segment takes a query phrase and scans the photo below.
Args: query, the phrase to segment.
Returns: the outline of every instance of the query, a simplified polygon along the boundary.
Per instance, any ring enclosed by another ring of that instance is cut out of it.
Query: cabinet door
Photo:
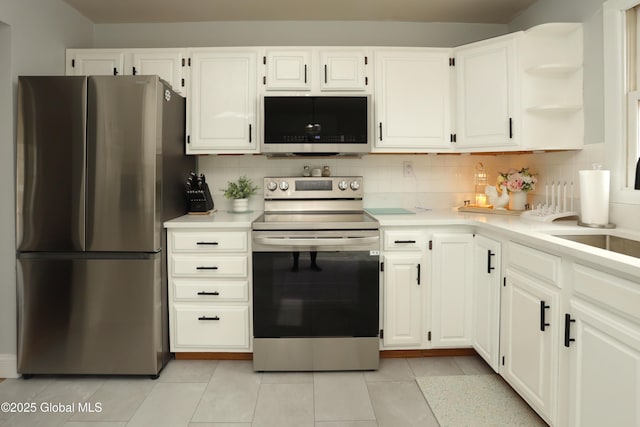
[[[191,71],[191,95],[188,102],[188,121],[190,125],[190,133],[187,143],[187,154],[256,152],[255,122],[257,98],[256,89],[256,52],[236,51],[193,51]]]
[[[422,299],[425,280],[425,262],[423,253],[393,253],[384,256],[384,270],[383,275],[384,297],[383,326],[384,332],[383,343],[384,347],[403,347],[410,348],[419,346],[424,342],[423,335],[423,306]]]
[[[321,90],[325,91],[354,90],[360,91],[365,90],[366,86],[365,66],[367,60],[364,51],[320,51],[321,73]]]
[[[556,396],[557,392],[559,331],[562,327],[559,317],[559,293],[529,277],[508,269],[506,273],[506,281],[502,296],[501,343],[503,362],[500,370],[502,375],[513,388],[548,422],[553,424],[555,419]]]
[[[67,50],[67,66],[66,75],[120,75],[125,74],[124,69],[125,54],[124,51],[103,50],[92,50]]]
[[[516,73],[515,56],[515,39],[512,35],[468,45],[456,49],[455,67],[456,71],[457,116],[456,147],[485,148],[508,146],[517,144],[516,123],[515,111],[516,107],[515,86]]]
[[[501,272],[501,244],[478,234],[475,238],[474,259],[474,268],[473,272],[474,280],[472,297],[473,305],[473,325],[472,329],[473,347],[484,360],[498,373],[499,359],[499,321]]]
[[[310,90],[311,84],[311,52],[308,50],[285,50],[283,51],[268,51],[266,54],[265,64],[266,68],[266,77],[265,82],[266,86],[266,90]]]
[[[472,344],[471,318],[472,308],[473,234],[435,234],[433,238],[431,300],[432,324],[432,344],[433,348],[469,346]]]
[[[157,75],[171,85],[174,91],[186,96],[185,81],[183,77],[184,55],[182,51],[168,50],[163,50],[155,51],[145,52],[134,52],[132,55],[132,66],[131,73],[134,75]]]
[[[613,315],[572,299],[571,304],[571,315],[575,322],[570,325],[570,337],[576,340],[570,343],[570,377],[569,404],[570,410],[569,425],[582,427],[607,425],[616,426],[640,426],[640,412],[637,407],[640,399],[640,326],[616,319]]]
[[[413,51],[381,51],[375,53],[376,81],[375,85],[376,101],[376,130],[374,151],[428,151],[429,148],[450,149],[450,93],[449,50],[430,50],[421,52]]]

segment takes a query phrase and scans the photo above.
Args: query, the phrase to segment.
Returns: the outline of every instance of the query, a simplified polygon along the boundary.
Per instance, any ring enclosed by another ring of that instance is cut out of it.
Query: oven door
[[[309,338],[332,337],[378,337],[379,322],[379,230],[333,231],[253,231],[253,322],[255,338]]]

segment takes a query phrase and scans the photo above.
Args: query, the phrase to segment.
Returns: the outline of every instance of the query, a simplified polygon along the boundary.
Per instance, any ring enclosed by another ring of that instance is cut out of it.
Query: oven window
[[[379,257],[366,252],[253,252],[253,310],[254,334],[255,338],[302,337],[370,337],[378,335],[379,289],[378,275]]]

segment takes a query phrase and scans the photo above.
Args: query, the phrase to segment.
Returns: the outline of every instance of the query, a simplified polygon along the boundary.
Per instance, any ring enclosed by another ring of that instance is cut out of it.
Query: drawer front
[[[384,250],[391,251],[426,251],[427,247],[427,241],[426,232],[415,230],[385,230],[383,233],[383,246]]]
[[[174,304],[175,340],[171,347],[180,348],[184,347],[199,348],[241,348],[245,349],[249,347],[249,306],[218,306],[206,304],[200,306]]]
[[[172,252],[187,252],[245,252],[248,250],[248,233],[243,231],[231,232],[201,231],[181,231],[172,233]]]
[[[247,255],[239,256],[191,255],[175,255],[171,257],[172,265],[172,276],[177,277],[247,277],[248,271],[248,259]]]
[[[561,270],[561,259],[554,255],[512,242],[508,243],[506,254],[508,262],[508,267],[517,269],[533,277],[541,279],[554,286],[561,287],[561,282],[560,278]]]
[[[173,297],[174,301],[248,301],[248,280],[233,281],[214,279],[177,279],[172,279],[173,289]]]
[[[605,307],[630,318],[637,322],[640,322],[640,283],[634,282],[578,264],[573,264],[573,285],[575,295],[582,297],[597,305]]]

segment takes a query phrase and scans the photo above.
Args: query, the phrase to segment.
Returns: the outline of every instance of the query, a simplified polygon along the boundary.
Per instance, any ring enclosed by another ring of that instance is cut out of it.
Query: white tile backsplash
[[[592,163],[604,163],[605,147],[603,143],[585,145],[583,150],[539,153],[486,155],[384,154],[373,154],[357,158],[269,158],[259,155],[239,155],[199,156],[198,161],[199,171],[206,175],[217,209],[228,210],[231,204],[221,194],[228,181],[235,180],[242,175],[250,177],[261,187],[264,176],[293,176],[302,174],[303,166],[318,167],[329,166],[333,175],[363,175],[365,184],[365,207],[402,207],[409,208],[420,207],[436,209],[448,208],[462,205],[464,200],[473,200],[475,164],[482,162],[488,175],[488,183],[494,183],[499,172],[505,172],[510,168],[528,167],[538,176],[539,182],[537,189],[530,194],[529,201],[534,204],[545,202],[545,183],[558,182],[574,183],[574,208],[579,209],[579,188],[578,171],[592,168]],[[640,212],[640,206],[623,205],[611,207],[611,221],[627,228],[638,228],[637,221],[628,220],[630,215],[637,217]],[[257,210],[264,208],[261,194],[250,198],[250,209]],[[403,173],[403,164],[406,160],[412,162],[415,176],[405,177]]]

